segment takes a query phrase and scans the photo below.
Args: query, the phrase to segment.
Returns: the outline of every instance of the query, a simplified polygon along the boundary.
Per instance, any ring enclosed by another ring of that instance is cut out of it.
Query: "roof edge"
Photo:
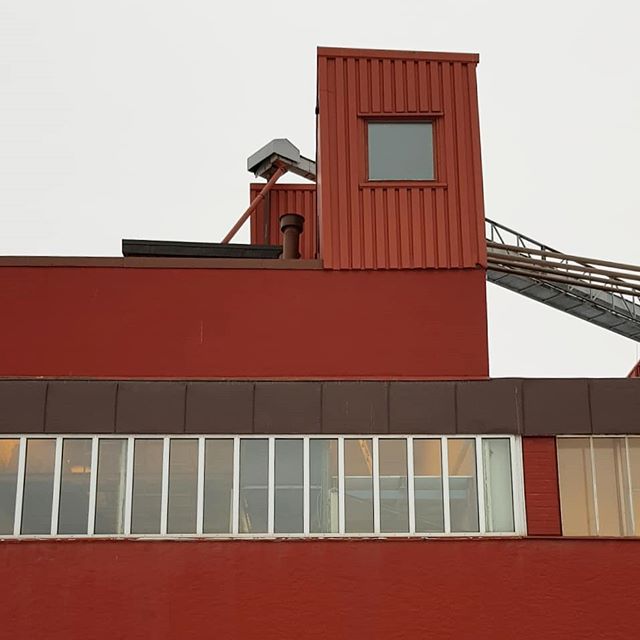
[[[477,64],[479,61],[479,54],[475,53],[439,52],[431,52],[400,50],[372,49],[343,48],[337,47],[317,47],[317,53],[318,57],[348,57],[371,58],[399,59],[410,60],[423,60],[457,62],[472,63]]]

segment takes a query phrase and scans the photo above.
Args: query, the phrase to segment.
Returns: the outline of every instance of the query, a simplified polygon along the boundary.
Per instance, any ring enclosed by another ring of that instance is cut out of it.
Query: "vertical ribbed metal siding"
[[[316,191],[316,184],[294,184],[278,183],[271,190],[269,194],[268,203],[270,224],[268,238],[264,231],[265,201],[261,202],[250,219],[251,227],[251,244],[281,244],[282,238],[279,226],[279,219],[281,215],[288,213],[297,213],[304,216],[305,220],[304,230],[300,240],[301,258],[306,259],[316,259],[317,251]],[[264,183],[258,184],[254,183],[250,185],[250,200],[254,199],[264,187]]]
[[[476,57],[450,55],[344,51],[320,49],[318,65],[318,91],[319,99],[318,148],[320,159],[318,180],[321,229],[321,252],[326,267],[338,269],[439,268],[460,268],[486,265],[486,256],[478,112],[475,73]],[[434,121],[436,180],[432,183],[373,183],[366,180],[366,119],[397,116],[430,118]]]

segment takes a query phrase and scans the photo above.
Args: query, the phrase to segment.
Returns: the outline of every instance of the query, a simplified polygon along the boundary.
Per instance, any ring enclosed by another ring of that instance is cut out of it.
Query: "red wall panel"
[[[556,441],[554,437],[524,437],[523,442],[523,455],[525,494],[527,517],[527,529],[529,535],[562,535],[561,522],[556,447]]]
[[[486,265],[486,256],[478,110],[475,69],[478,59],[475,55],[322,49],[318,53],[318,152],[319,156],[318,173],[320,236],[321,254],[326,266],[336,269],[459,268]],[[407,117],[433,120],[436,178],[434,182],[368,182],[366,168],[366,124],[369,119],[394,119]]]
[[[339,272],[324,270],[122,268],[58,268],[0,267],[0,307],[3,311],[0,328],[0,376],[46,376],[210,378],[463,378],[488,376],[488,369],[484,271]]]
[[[640,542],[636,540],[526,540],[320,541],[239,542],[217,541],[141,541],[7,542],[0,544],[1,637],[14,640],[90,638],[96,640],[119,638],[148,640],[211,638],[278,640],[285,638],[347,640],[360,639],[385,640],[406,638],[560,640],[571,638],[629,639],[638,637],[640,582],[636,579],[640,558]]]
[[[304,230],[300,238],[300,250],[302,259],[313,259],[317,257],[316,188],[316,184],[295,184],[277,183],[270,191],[267,198],[260,203],[250,219],[252,244],[282,244],[282,238],[279,223],[280,216],[287,213],[298,213],[305,218]],[[250,201],[254,199],[264,187],[264,183],[252,183],[250,187]],[[268,233],[265,228],[265,215],[269,218]]]
[[[640,377],[640,362],[638,362],[630,372],[628,377],[634,378],[635,377]]]

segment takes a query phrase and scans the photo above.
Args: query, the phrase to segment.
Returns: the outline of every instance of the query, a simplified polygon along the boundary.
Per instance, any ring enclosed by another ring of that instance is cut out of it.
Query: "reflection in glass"
[[[194,439],[171,439],[170,444],[169,467],[168,512],[167,533],[196,533],[197,506],[197,479],[198,457],[198,441]]]
[[[598,510],[598,535],[607,536],[621,536],[631,532],[631,520],[630,505],[627,496],[628,478],[625,442],[623,438],[592,438],[596,484],[596,491]]]
[[[239,526],[240,533],[268,533],[268,439],[241,439],[240,444],[240,484],[239,491],[240,506],[239,513],[240,517]]]
[[[369,180],[434,180],[432,122],[369,122],[368,127],[368,146]]]
[[[421,533],[444,532],[444,518],[441,458],[441,443],[439,439],[417,439],[413,440],[414,460],[415,530]]]
[[[232,533],[233,472],[234,440],[229,439],[206,439],[205,448],[204,529],[204,533]]]
[[[52,439],[28,439],[27,444],[21,530],[23,534],[48,534],[51,530],[51,523],[53,492],[55,453],[56,440]]]
[[[317,439],[311,438],[309,442],[310,506],[310,533],[337,533],[339,529],[338,512],[338,441],[334,439]]]
[[[448,461],[449,483],[450,512],[451,532],[479,532],[476,468],[475,445],[475,439],[465,439],[449,438],[448,443]]]
[[[279,533],[303,533],[303,439],[276,439],[275,444],[275,515],[274,532]]]
[[[512,476],[509,438],[487,438],[482,441],[483,447],[484,496],[485,498],[486,532],[514,532],[514,520],[512,486]]]
[[[86,534],[88,525],[89,497],[91,470],[91,458],[92,440],[87,438],[81,439],[68,439],[63,439],[61,479],[58,524],[58,534]]]
[[[94,530],[96,534],[122,534],[124,530],[124,515],[126,480],[127,441],[123,439],[99,439],[96,491],[96,508]]]
[[[590,438],[558,438],[557,443],[557,451],[563,536],[597,535],[590,446]]]
[[[132,533],[160,533],[161,529],[162,464],[163,460],[163,441],[159,439],[135,439],[133,480],[132,513],[131,529]]]
[[[373,511],[373,489],[372,472],[373,466],[372,439],[344,439],[345,493],[345,529],[347,533],[370,533],[374,532]]]
[[[386,533],[403,533],[409,531],[407,475],[407,451],[405,439],[379,439],[379,470],[380,492],[380,531]]]
[[[0,439],[0,534],[13,534],[14,528],[15,505],[17,482],[19,443],[19,439]]]

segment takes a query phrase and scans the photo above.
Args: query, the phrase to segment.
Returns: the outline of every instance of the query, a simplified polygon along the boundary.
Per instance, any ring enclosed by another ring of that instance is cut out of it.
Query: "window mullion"
[[[22,505],[24,493],[25,470],[26,464],[26,447],[27,437],[20,437],[19,444],[18,471],[16,491],[16,497],[14,517],[14,535],[16,536],[20,535],[21,530],[22,512]]]
[[[588,438],[589,444],[590,455],[590,459],[592,478],[592,489],[594,504],[594,512],[596,524],[596,535],[599,535],[600,531],[599,514],[599,510],[597,492],[597,488],[595,468],[595,456],[593,444],[593,438]]]
[[[477,487],[478,513],[479,532],[482,534],[486,532],[487,526],[485,508],[485,484],[483,458],[483,445],[482,438],[477,435],[475,439],[476,449],[476,465]]]
[[[196,532],[199,536],[203,534],[204,512],[204,490],[205,468],[205,441],[204,437],[198,437],[197,480],[197,485],[196,498],[197,502],[196,515]]]
[[[95,516],[96,496],[97,484],[98,462],[98,451],[99,443],[98,436],[93,436],[92,439],[91,458],[90,469],[90,476],[89,499],[88,512],[87,535],[94,535],[95,525]]]
[[[341,435],[338,439],[338,475],[339,497],[339,534],[345,534],[345,476],[344,443],[345,439]]]
[[[303,532],[305,535],[309,535],[310,529],[310,441],[309,437],[304,437],[303,440]]]
[[[414,462],[413,441],[413,437],[406,438],[407,456],[407,495],[408,503],[409,525],[409,534],[415,534],[415,495],[414,472]]]
[[[269,437],[268,442],[268,534],[274,534],[275,516],[275,437]]]
[[[131,533],[132,511],[133,479],[134,461],[134,437],[128,437],[127,440],[126,478],[125,493],[125,509],[123,534],[128,535]]]
[[[58,520],[61,484],[62,449],[63,441],[62,437],[58,436],[56,440],[53,487],[53,502],[51,516],[51,535],[56,535],[58,528]]]
[[[236,435],[234,438],[233,461],[233,473],[232,496],[232,535],[238,535],[239,531],[239,504],[240,482],[240,438]]]
[[[379,440],[378,436],[372,436],[372,470],[373,492],[373,505],[374,527],[374,533],[380,533],[380,485],[379,462]]]
[[[443,498],[444,518],[444,527],[445,533],[451,533],[450,495],[448,463],[448,439],[446,436],[441,438],[441,457],[442,479]]]
[[[169,473],[170,441],[169,437],[163,437],[163,444],[162,470],[161,487],[161,511],[160,534],[164,536],[167,532],[169,484]]]

